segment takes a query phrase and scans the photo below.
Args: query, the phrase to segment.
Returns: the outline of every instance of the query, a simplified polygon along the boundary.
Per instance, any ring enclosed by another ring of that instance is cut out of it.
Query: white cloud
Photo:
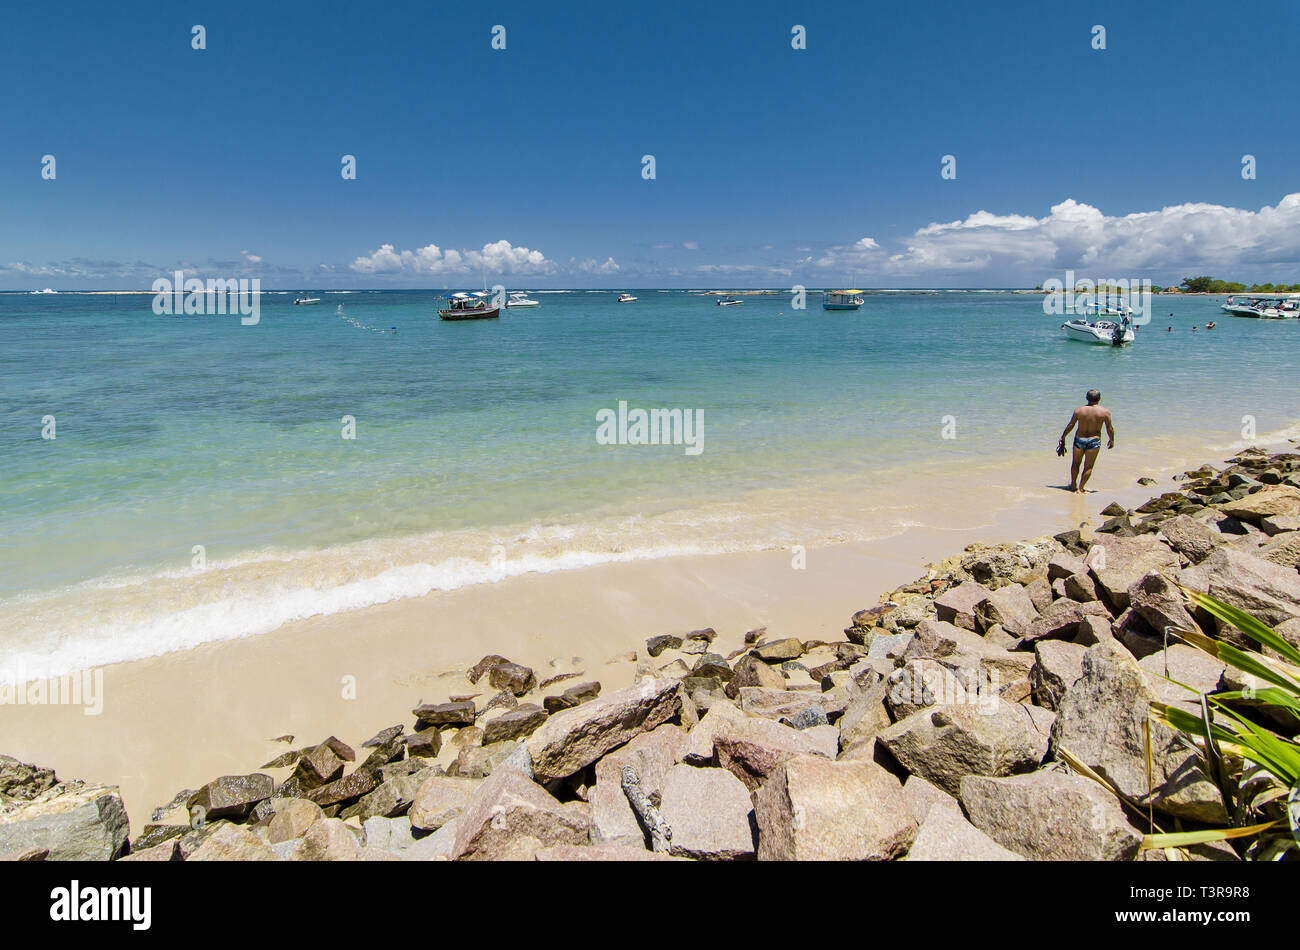
[[[1044,218],[979,210],[963,220],[928,224],[901,241],[901,249],[886,249],[870,238],[832,248],[800,262],[814,268],[840,271],[853,267],[860,274],[885,277],[919,277],[962,274],[994,281],[1037,281],[1069,268],[1112,277],[1160,275],[1181,278],[1195,270],[1229,278],[1263,279],[1262,268],[1300,262],[1300,192],[1255,211],[1206,203],[1189,203],[1114,217],[1095,207],[1069,198],[1053,206]]]
[[[247,250],[241,250],[240,255],[247,264],[257,265],[261,264],[263,260],[261,256],[252,253]]]
[[[468,275],[485,270],[494,274],[535,275],[547,274],[554,270],[554,263],[548,260],[541,251],[512,245],[507,239],[483,245],[481,250],[442,249],[434,243],[414,250],[397,251],[393,244],[384,244],[370,254],[356,257],[349,267],[355,272],[376,275]]]
[[[570,258],[570,263],[576,271],[583,273],[611,274],[619,272],[621,268],[612,257],[608,257],[602,264],[593,258],[589,258],[579,262],[574,258]]]
[[[699,250],[699,243],[696,241],[686,241],[682,243],[682,247],[687,250]]]

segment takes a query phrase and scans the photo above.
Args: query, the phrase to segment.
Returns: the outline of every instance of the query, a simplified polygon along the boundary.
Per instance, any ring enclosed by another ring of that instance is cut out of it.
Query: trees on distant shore
[[[1251,292],[1273,293],[1300,292],[1300,284],[1268,283],[1247,285],[1243,283],[1221,280],[1206,276],[1184,278],[1181,285],[1181,291],[1188,293],[1225,294]]]

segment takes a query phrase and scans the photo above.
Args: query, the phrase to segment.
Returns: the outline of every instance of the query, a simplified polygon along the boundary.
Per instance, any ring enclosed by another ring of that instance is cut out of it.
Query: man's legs
[[[1084,464],[1078,485],[1078,491],[1081,493],[1085,491],[1086,484],[1094,468],[1096,459],[1100,451],[1099,447],[1098,449],[1086,450],[1083,454],[1084,460]],[[1076,455],[1078,454],[1078,450],[1076,450]]]
[[[1084,456],[1084,451],[1075,445],[1073,452],[1070,478],[1069,491],[1073,492],[1077,490],[1080,466]]]

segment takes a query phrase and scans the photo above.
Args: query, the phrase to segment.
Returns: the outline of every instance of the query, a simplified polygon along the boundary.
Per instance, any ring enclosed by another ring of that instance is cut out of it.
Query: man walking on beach
[[[1065,455],[1065,439],[1077,425],[1078,429],[1074,441],[1069,491],[1083,493],[1101,447],[1101,434],[1103,425],[1108,435],[1108,449],[1113,449],[1115,436],[1110,411],[1100,405],[1101,393],[1094,389],[1086,393],[1087,404],[1076,409],[1062,435],[1057,448],[1058,455]]]

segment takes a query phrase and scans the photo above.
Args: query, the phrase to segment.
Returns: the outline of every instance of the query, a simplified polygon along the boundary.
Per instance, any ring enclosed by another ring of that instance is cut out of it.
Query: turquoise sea
[[[789,296],[747,296],[742,306],[723,307],[697,292],[646,290],[621,306],[614,291],[533,292],[541,307],[505,312],[501,320],[448,323],[437,320],[435,291],[320,291],[321,305],[293,307],[294,293],[263,293],[260,323],[244,327],[237,316],[155,316],[150,295],[0,294],[0,656],[53,669],[134,658],[215,640],[264,633],[286,621],[538,570],[568,569],[614,560],[862,539],[897,531],[954,482],[1051,453],[1060,429],[1087,387],[1101,388],[1126,445],[1194,439],[1226,447],[1240,439],[1245,415],[1261,435],[1281,433],[1300,419],[1296,374],[1300,322],[1233,319],[1220,312],[1218,298],[1155,297],[1155,319],[1122,351],[1067,341],[1036,295],[983,291],[875,293],[859,312],[826,313],[812,294],[807,310],[793,310]],[[601,445],[596,440],[597,412],[627,406],[703,412],[702,453],[692,456],[680,445]],[[355,439],[343,438],[346,415],[354,419]]]

